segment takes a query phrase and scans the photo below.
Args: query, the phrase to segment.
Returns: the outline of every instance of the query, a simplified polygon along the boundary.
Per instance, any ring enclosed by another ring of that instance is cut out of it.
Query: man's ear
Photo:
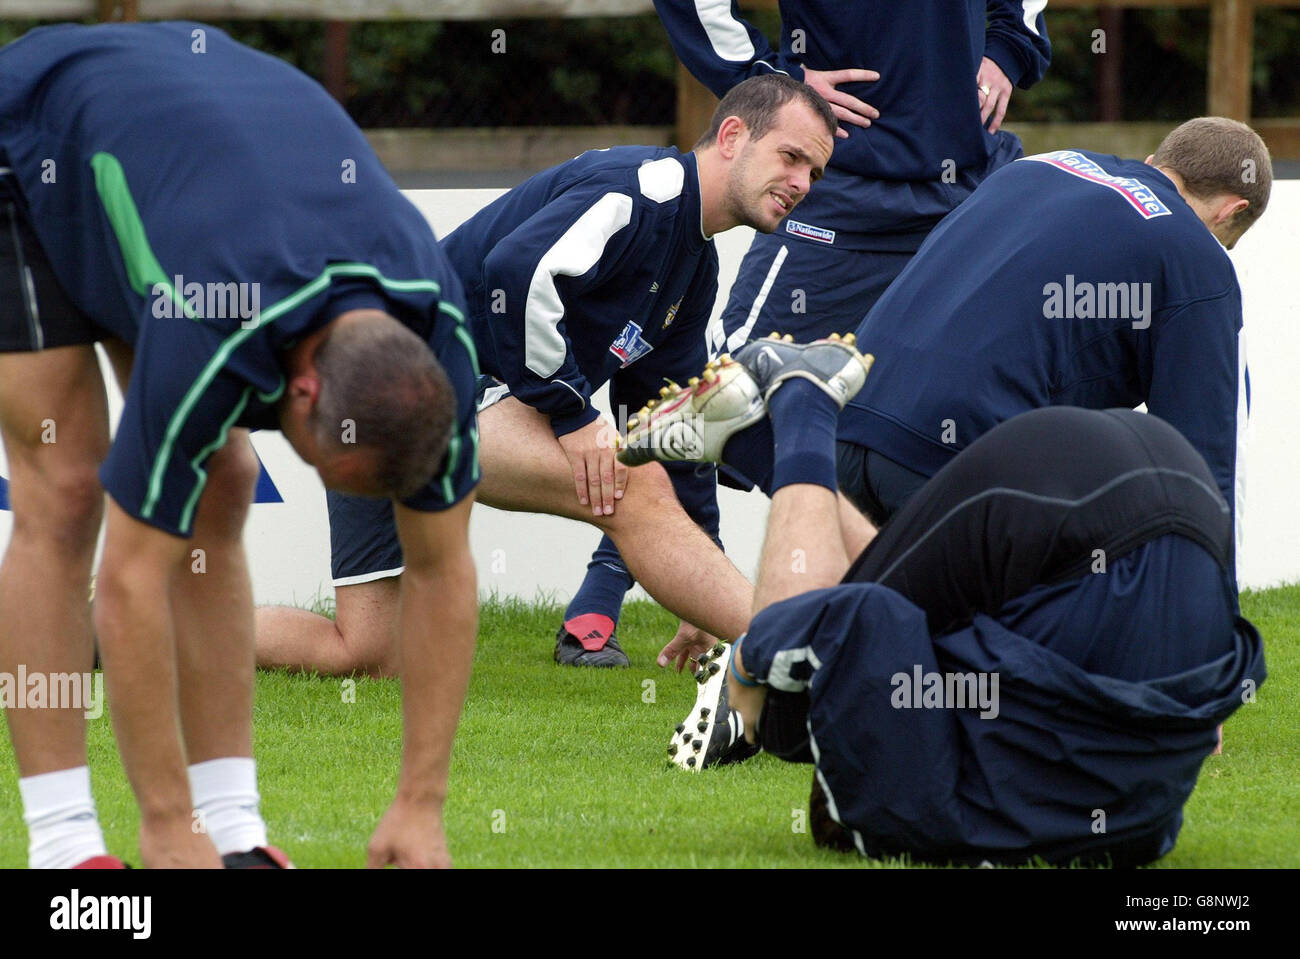
[[[319,397],[320,387],[319,379],[314,375],[305,373],[292,378],[286,388],[290,402],[296,404],[305,402],[308,409],[314,407]]]
[[[1147,165],[1154,165],[1153,162],[1154,158],[1154,154],[1150,154],[1145,160],[1144,163]]]
[[[313,373],[304,373],[291,377],[284,392],[282,417],[287,415],[304,428],[312,421],[320,395],[320,381]]]
[[[728,160],[734,159],[739,150],[739,142],[748,129],[745,123],[740,117],[734,115],[725,118],[719,128],[715,144],[721,155]]]
[[[1244,198],[1231,195],[1225,195],[1221,199],[1219,208],[1216,214],[1215,221],[1216,225],[1228,222],[1249,206],[1249,201]]]

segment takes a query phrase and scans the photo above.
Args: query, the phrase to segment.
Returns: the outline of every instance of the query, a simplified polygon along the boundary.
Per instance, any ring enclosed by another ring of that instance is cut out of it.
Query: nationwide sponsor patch
[[[626,367],[641,358],[653,349],[653,345],[646,342],[642,337],[642,327],[630,320],[610,347],[610,351],[620,359],[622,367]]]
[[[1026,160],[1046,163],[1062,171],[1113,190],[1120,194],[1142,218],[1148,219],[1171,214],[1170,210],[1149,187],[1136,178],[1110,175],[1101,165],[1076,151],[1061,150],[1022,158]]]
[[[830,245],[834,243],[836,231],[818,227],[797,221],[786,220],[786,231],[791,234]]]

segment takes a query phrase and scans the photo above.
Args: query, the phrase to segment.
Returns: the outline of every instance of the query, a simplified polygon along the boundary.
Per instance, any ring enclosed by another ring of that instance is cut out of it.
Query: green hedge
[[[377,22],[352,27],[346,107],[362,126],[532,126],[606,124],[670,124],[674,118],[675,58],[656,16],[630,18],[472,22]],[[1209,18],[1206,10],[1125,11],[1120,45],[1125,120],[1178,119],[1204,112]],[[1048,25],[1054,48],[1053,66],[1034,90],[1015,94],[1011,116],[1020,121],[1089,121],[1097,119],[1096,88],[1100,56],[1091,52],[1098,15],[1090,10],[1053,10],[1048,6]],[[1256,117],[1300,116],[1300,10],[1261,10],[1256,18],[1253,111]],[[236,21],[218,24],[244,42],[280,56],[319,78],[323,59],[323,23],[287,21]],[[753,14],[754,21],[772,37],[780,26],[774,10]],[[0,23],[0,42],[14,38],[32,24]],[[494,30],[504,30],[505,53],[493,53]],[[1108,36],[1108,55],[1114,55],[1117,37]]]

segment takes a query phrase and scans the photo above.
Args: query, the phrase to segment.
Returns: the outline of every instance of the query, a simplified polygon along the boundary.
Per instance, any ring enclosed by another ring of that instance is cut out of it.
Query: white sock
[[[245,757],[228,757],[189,765],[188,772],[194,807],[207,834],[221,855],[247,851],[267,844],[267,831],[259,810],[260,797],[257,791],[255,759]]]
[[[89,766],[81,766],[18,779],[19,788],[29,835],[29,867],[35,869],[70,868],[92,857],[107,854],[91,791]]]

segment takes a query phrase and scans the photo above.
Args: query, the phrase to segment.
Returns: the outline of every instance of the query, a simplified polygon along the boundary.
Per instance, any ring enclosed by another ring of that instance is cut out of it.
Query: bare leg
[[[231,430],[225,446],[214,454],[208,465],[208,480],[195,517],[189,567],[178,572],[173,581],[172,604],[176,634],[180,713],[188,763],[193,764],[216,758],[252,756],[252,710],[254,686],[252,591],[241,535],[256,483],[258,467],[246,430]]]
[[[845,551],[851,562],[856,559],[875,537],[878,531],[872,524],[842,493],[837,493],[840,528]]]
[[[366,583],[336,588],[336,615],[334,620],[305,610],[286,607],[265,607],[257,609],[255,614],[258,667],[280,668],[340,676],[358,673],[374,676],[392,676],[398,674],[398,605],[401,577],[391,577]]]
[[[103,510],[103,494],[95,471],[107,452],[109,439],[106,396],[92,346],[55,348],[40,353],[0,355],[0,422],[10,469],[10,497],[14,520],[12,536],[0,570],[0,670],[13,674],[21,663],[30,672],[82,673],[92,668],[93,646],[89,596],[90,571]],[[21,777],[86,765],[85,722],[82,708],[10,710],[6,715]]]
[[[818,485],[797,484],[780,488],[773,496],[754,601],[754,615],[774,603],[805,592],[837,584],[848,570],[851,558],[845,544],[853,537],[851,531],[840,524],[844,509],[855,511],[843,496]],[[766,687],[730,683],[730,705],[743,717],[746,739],[752,743],[766,697]],[[736,649],[734,667],[742,677],[751,678],[744,666],[743,643]]]
[[[684,620],[725,639],[734,639],[747,629],[753,587],[681,508],[665,472],[655,463],[632,470],[626,491],[612,515],[596,517],[578,503],[568,462],[544,415],[509,397],[484,411],[479,417],[483,479],[478,496],[479,501],[501,509],[554,514],[593,523],[611,536],[635,577],[655,599]]]
[[[792,596],[838,583],[848,569],[850,562],[841,533],[837,495],[824,487],[810,484],[796,484],[779,489],[772,499],[753,607],[755,615],[767,606]]]
[[[180,715],[188,763],[196,763],[215,758],[252,756],[251,722],[254,684],[252,622],[252,594],[242,535],[259,471],[246,429],[231,429],[225,446],[214,454],[207,465],[208,479],[196,513],[188,566],[174,578],[172,591],[173,619],[176,636]],[[120,341],[110,340],[102,344],[124,394],[129,385],[134,356]]]
[[[235,429],[206,465],[207,480],[195,517],[193,537],[181,547],[173,572],[166,577],[174,651],[176,713],[185,761],[192,764],[214,759],[246,759],[252,756],[252,707],[254,684],[252,657],[251,588],[241,535],[257,476],[257,464],[246,430]],[[172,856],[188,845],[195,856],[191,864],[220,865],[209,842],[193,833],[192,826],[181,833],[182,843],[162,841],[162,849]],[[107,341],[103,344],[124,394],[130,383],[133,353],[121,342]],[[146,861],[157,860],[159,841],[145,816],[141,833],[141,851]],[[192,798],[197,810],[213,811],[201,794]],[[119,741],[123,743],[121,718],[115,708]],[[112,681],[121,685],[122,679],[109,672]],[[110,658],[106,633],[105,659]],[[255,795],[254,784],[246,789]]]

